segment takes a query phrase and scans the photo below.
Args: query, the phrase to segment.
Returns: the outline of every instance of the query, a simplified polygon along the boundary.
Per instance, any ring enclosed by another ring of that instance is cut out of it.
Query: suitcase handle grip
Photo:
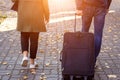
[[[79,32],[75,32],[77,33],[76,36],[78,38],[84,37],[82,36],[80,31],[77,31]]]

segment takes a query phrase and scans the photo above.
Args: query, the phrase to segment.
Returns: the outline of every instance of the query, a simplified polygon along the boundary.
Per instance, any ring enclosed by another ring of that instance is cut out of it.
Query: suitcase
[[[92,79],[94,76],[94,69],[95,63],[94,42],[94,37],[93,33],[83,32],[76,32],[76,17],[75,18],[75,25],[74,30],[75,32],[67,32],[64,34],[63,47],[62,51],[61,52],[61,57],[60,61],[61,59],[62,74],[63,80],[92,80]],[[77,79],[77,77],[81,78],[82,79]]]

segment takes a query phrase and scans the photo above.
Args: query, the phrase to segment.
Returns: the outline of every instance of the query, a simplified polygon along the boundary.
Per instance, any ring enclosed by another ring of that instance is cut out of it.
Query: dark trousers
[[[101,8],[90,6],[86,6],[84,10],[83,9],[82,23],[82,31],[84,32],[88,32],[93,18],[94,18],[94,30],[95,44],[95,58],[96,56],[96,59],[99,54],[101,48],[102,38],[103,31],[105,19],[106,12],[107,10],[103,8]]]
[[[21,44],[22,52],[26,51],[30,52],[30,58],[33,59],[37,58],[36,57],[38,46],[38,42],[39,32],[21,32]],[[30,46],[30,51],[29,50],[29,44]]]

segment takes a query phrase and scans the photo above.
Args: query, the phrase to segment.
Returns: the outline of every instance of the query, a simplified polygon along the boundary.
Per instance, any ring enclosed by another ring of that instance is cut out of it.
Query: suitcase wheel
[[[63,76],[62,80],[70,80],[70,76],[68,75],[63,75],[62,78]]]
[[[74,80],[94,80],[94,77],[90,76],[83,77],[79,77],[79,78],[74,76],[73,79]]]
[[[92,76],[80,77],[73,76],[72,80],[94,80],[94,76]],[[71,79],[70,75],[63,75],[62,78],[63,76],[62,80],[71,80]]]

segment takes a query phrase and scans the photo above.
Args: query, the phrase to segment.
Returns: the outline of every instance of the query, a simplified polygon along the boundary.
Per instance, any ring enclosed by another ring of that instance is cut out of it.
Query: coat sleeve
[[[76,6],[77,11],[78,10],[82,10],[84,8],[83,1],[84,0],[75,0]]]
[[[49,10],[48,0],[42,0],[43,2],[43,10],[44,8],[43,12],[44,10],[45,19],[48,20],[49,20],[50,13]]]
[[[108,8],[109,10],[110,5],[112,1],[113,0],[108,0],[107,10]]]
[[[19,1],[17,0],[16,1],[14,0],[15,1],[12,7],[11,6],[11,10],[18,11],[18,7]]]

